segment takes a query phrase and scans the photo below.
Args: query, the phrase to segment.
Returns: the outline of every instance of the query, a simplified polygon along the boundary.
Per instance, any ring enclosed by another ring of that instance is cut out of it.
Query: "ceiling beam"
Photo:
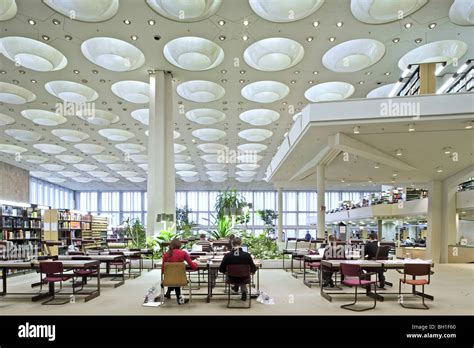
[[[329,144],[323,148],[316,156],[300,169],[296,174],[291,177],[289,181],[302,180],[316,172],[316,166],[321,164],[323,165],[327,165],[332,162],[337,155],[341,152],[333,146]],[[332,138],[332,136],[328,138]]]

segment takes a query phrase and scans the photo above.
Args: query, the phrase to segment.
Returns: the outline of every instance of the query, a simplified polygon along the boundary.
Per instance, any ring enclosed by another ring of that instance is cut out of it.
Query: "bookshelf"
[[[23,245],[27,244],[33,246],[37,246],[39,251],[41,249],[42,227],[43,229],[42,212],[36,205],[26,206],[17,206],[6,204],[0,204],[0,241],[7,242],[11,242],[17,245],[21,244]]]
[[[108,218],[103,216],[92,216],[92,239],[96,240],[97,241],[97,245],[95,246],[101,247],[99,246],[104,246],[107,244],[106,239],[107,239],[108,225]]]

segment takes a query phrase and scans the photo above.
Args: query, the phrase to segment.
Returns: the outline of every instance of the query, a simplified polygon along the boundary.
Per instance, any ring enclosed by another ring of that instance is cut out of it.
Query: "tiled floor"
[[[243,314],[248,315],[321,315],[354,314],[354,312],[341,309],[339,305],[353,301],[351,295],[337,298],[330,303],[319,295],[319,286],[309,288],[302,284],[302,279],[296,279],[282,270],[261,270],[261,289],[274,298],[275,305],[264,305],[253,301],[251,309],[227,309],[225,299],[215,299],[209,305],[202,297],[193,299],[191,304],[178,306],[173,298],[165,307],[151,308],[142,306],[143,298],[146,292],[151,286],[159,281],[159,271],[155,270],[128,281],[122,287],[114,288],[108,280],[103,282],[101,296],[87,303],[78,298],[77,302],[59,306],[43,306],[39,303],[33,303],[29,297],[18,297],[10,296],[0,299],[0,315],[35,315],[39,314],[90,315],[98,314],[109,315],[168,315],[172,314],[207,315]],[[382,303],[378,303],[375,309],[364,314],[397,315],[403,314],[446,315],[474,314],[474,264],[440,264],[435,266],[435,273],[432,277],[432,283],[426,287],[426,291],[435,296],[435,302],[426,302],[430,307],[430,311],[407,310],[399,306],[396,294]],[[30,283],[38,280],[38,274],[31,274],[9,278],[9,291],[31,291]],[[396,284],[393,291],[397,291],[399,274],[395,271],[389,271],[386,278]],[[362,305],[370,305],[369,299],[362,295]]]

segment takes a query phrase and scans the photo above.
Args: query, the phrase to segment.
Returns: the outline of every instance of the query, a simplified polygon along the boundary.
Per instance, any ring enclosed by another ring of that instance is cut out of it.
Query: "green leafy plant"
[[[131,238],[131,243],[133,248],[144,248],[146,245],[146,230],[144,226],[141,222],[139,218],[131,218],[129,217],[121,223],[125,226],[124,232],[127,237]]]
[[[266,230],[265,232],[267,236],[272,235],[275,233],[275,222],[278,218],[278,215],[274,210],[268,209],[264,210],[258,210],[257,213],[264,222],[265,224]]]
[[[244,207],[248,207],[245,197],[234,189],[223,191],[219,193],[216,198],[215,209],[218,221],[225,216],[235,216],[235,224],[240,224],[248,222],[249,214],[246,214]]]
[[[213,239],[220,239],[229,237],[233,232],[234,230],[235,222],[235,218],[236,217],[223,215],[222,217],[217,219],[216,222],[216,230],[212,231],[211,235]]]
[[[243,244],[247,245],[250,253],[256,258],[269,260],[270,259],[278,259],[281,255],[275,240],[269,237],[264,233],[257,235],[250,233],[242,233]]]
[[[193,211],[186,206],[185,207],[176,209],[176,229],[179,233],[181,238],[187,238],[192,236],[193,235],[192,231],[194,227],[198,226],[198,224],[192,221],[190,221],[189,216],[192,212]]]

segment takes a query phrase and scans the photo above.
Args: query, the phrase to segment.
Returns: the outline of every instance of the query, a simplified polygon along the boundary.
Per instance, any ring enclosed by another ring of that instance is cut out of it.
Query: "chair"
[[[388,258],[390,250],[390,246],[382,245],[378,247],[375,259],[378,260],[388,260]]]
[[[67,280],[72,279],[73,283],[73,294],[74,292],[74,278],[72,274],[63,274],[63,263],[56,261],[42,261],[39,263],[40,275],[40,291],[41,293],[43,284],[48,284],[51,298],[41,304],[44,305],[60,305],[68,303],[69,299],[62,302],[50,303],[55,300],[54,282],[60,282],[60,288],[58,292],[62,290],[62,282]],[[46,276],[43,279],[43,274]]]
[[[112,267],[115,267],[115,273],[117,274],[120,269],[124,276],[128,263],[128,262],[123,252],[109,252],[109,255],[118,255],[123,256],[114,261],[111,261],[109,265]],[[129,270],[129,279],[130,277],[130,268]]]
[[[164,271],[161,276],[162,280],[161,293],[161,298],[164,304],[164,287],[183,287],[189,284],[188,279],[186,275],[187,274],[186,269],[186,265],[182,262],[166,262],[164,265]],[[192,303],[192,290],[190,285],[189,288],[189,299]]]
[[[341,272],[344,277],[344,280],[342,280],[342,284],[351,287],[355,287],[355,298],[354,302],[349,304],[341,305],[341,309],[342,308],[353,311],[360,312],[370,310],[376,308],[376,293],[377,273],[373,272],[366,273],[362,273],[362,269],[360,265],[356,264],[340,263]],[[371,287],[372,284],[374,284],[374,290],[375,294],[374,299],[374,303],[372,307],[364,308],[354,308],[353,306],[357,303],[358,287]],[[371,280],[371,275],[376,275],[376,281]],[[368,277],[368,275],[370,280],[362,279],[367,277]]]
[[[399,280],[399,298],[401,299],[401,283],[412,285],[413,289],[413,292],[415,292],[415,287],[421,285],[422,287],[422,291],[421,295],[422,299],[422,307],[410,306],[404,305],[403,301],[399,301],[401,306],[405,308],[412,309],[419,309],[428,310],[429,308],[425,303],[425,297],[424,286],[430,283],[431,266],[430,264],[414,263],[408,263],[404,265],[404,277]],[[416,279],[417,276],[427,276],[427,279]],[[406,275],[411,275],[413,279],[406,279]]]
[[[138,261],[139,265],[139,272],[137,273],[133,273],[134,277],[136,277],[140,276],[143,268],[143,261],[140,248],[132,248],[131,247],[130,252],[136,252],[135,254],[131,254],[129,257],[130,263],[130,270],[131,272],[132,265],[132,261],[134,260]]]
[[[226,282],[225,280],[226,288],[229,286],[228,293],[228,299],[227,308],[251,308],[251,288],[252,290],[251,281],[251,273],[249,265],[239,264],[235,264],[233,265],[228,265],[226,272]],[[249,285],[249,291],[248,296],[249,302],[248,307],[230,307],[230,286],[245,286]]]
[[[79,268],[81,269],[74,269],[73,272],[74,276],[78,277],[82,277],[83,280],[81,284],[81,289],[77,290],[76,292],[82,291],[83,288],[86,283],[87,285],[87,277],[92,277],[92,276],[97,274],[97,269],[95,268],[85,269]],[[70,259],[74,260],[91,260],[91,257],[83,256],[75,256]]]
[[[68,253],[67,254],[71,256],[80,255],[85,255],[85,253],[81,251],[68,251]]]

